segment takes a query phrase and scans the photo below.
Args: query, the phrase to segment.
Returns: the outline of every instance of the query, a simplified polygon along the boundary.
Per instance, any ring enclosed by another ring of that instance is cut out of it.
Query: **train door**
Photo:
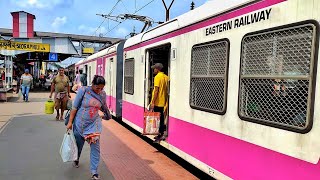
[[[161,63],[163,65],[163,69],[162,71],[168,76],[170,76],[170,51],[171,47],[170,43],[165,45],[160,46],[150,49],[149,48],[146,52],[146,67],[145,72],[146,70],[145,77],[145,106],[147,107],[150,103],[152,98],[152,94],[154,89],[154,76],[155,78],[154,70],[150,67],[153,65],[157,63]],[[165,116],[165,130],[164,135],[168,137],[168,129],[169,123],[168,119],[169,115],[169,90],[170,84],[168,84],[168,88],[166,89],[167,93],[168,94],[166,98],[168,103],[166,107],[167,110]]]
[[[107,62],[107,70],[106,74],[107,86],[106,84],[108,98],[107,99],[108,108],[109,108],[111,112],[113,112],[112,105],[111,107],[112,99],[112,88],[113,84],[112,79],[113,68],[112,67],[113,63],[111,62],[113,62],[113,58],[110,58]]]
[[[88,65],[85,65],[84,68],[84,72],[82,73],[86,74],[87,83],[87,87],[90,83],[90,81],[88,79]]]
[[[87,74],[88,72],[88,65],[85,65],[84,68],[84,72],[82,72]]]
[[[92,70],[91,66],[89,66],[88,77],[89,81],[88,79],[88,85],[90,85],[92,81]]]
[[[112,57],[110,60],[110,82],[109,80],[110,84],[110,97],[111,95],[109,105],[112,112],[113,112],[116,110],[112,108],[115,107],[111,105],[115,102],[112,101],[115,99],[114,93],[113,95],[114,89],[113,90],[114,84],[114,76],[113,78],[114,72],[114,61]]]
[[[104,68],[105,64],[103,63],[105,63],[105,59],[103,58],[101,58],[97,60],[97,64],[96,73],[97,75],[104,76]]]
[[[96,75],[101,75],[102,76],[101,70],[102,70],[100,59],[98,59],[97,61],[97,65],[96,68],[97,66],[96,71]]]
[[[101,70],[101,65],[99,63],[97,66],[97,72],[96,70],[97,74],[96,72],[97,75],[102,75]]]
[[[105,70],[105,58],[101,58],[100,72],[101,76],[103,76],[104,78],[105,73],[104,68]]]

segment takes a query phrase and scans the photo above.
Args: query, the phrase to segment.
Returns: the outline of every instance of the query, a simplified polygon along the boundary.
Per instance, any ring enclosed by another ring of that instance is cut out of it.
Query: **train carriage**
[[[107,103],[111,112],[111,114],[115,117],[119,119],[121,119],[122,115],[122,108],[123,76],[123,49],[124,41],[122,41],[122,42],[108,48],[108,55],[104,56],[105,60],[103,61],[106,63],[105,72],[104,76],[106,80],[106,87],[105,91],[107,92]]]
[[[97,53],[90,56],[84,60],[76,64],[76,70],[82,69],[85,74],[86,72],[87,76],[88,85],[91,85],[94,75],[100,75],[104,77],[106,81],[105,90],[107,97],[107,104],[110,111],[113,116],[121,119],[122,109],[122,104],[121,106],[122,99],[123,69],[122,71],[123,65],[123,49],[124,41],[123,41],[110,46],[103,50]]]
[[[169,117],[167,121],[167,139],[160,144],[170,150],[208,174],[218,179],[320,179],[320,120],[318,115],[319,95],[317,65],[318,67],[320,0],[240,0],[238,1],[209,1],[204,5],[144,33],[128,39],[124,45],[123,101],[122,120],[141,133],[143,126],[143,113],[150,102],[153,83],[151,65],[160,62],[164,64],[166,73],[170,78],[169,103]]]

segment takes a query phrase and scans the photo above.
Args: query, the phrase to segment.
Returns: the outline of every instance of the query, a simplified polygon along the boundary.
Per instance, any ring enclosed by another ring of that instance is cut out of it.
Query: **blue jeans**
[[[22,92],[23,98],[24,96],[25,101],[28,101],[28,95],[30,90],[30,86],[21,85]]]
[[[99,140],[95,143],[91,143],[90,146],[90,170],[92,175],[94,174],[98,174],[98,167],[100,159],[100,144]],[[80,158],[81,152],[84,145],[85,141],[84,137],[81,136],[77,129],[74,126],[73,131],[76,141],[78,149],[78,161]]]

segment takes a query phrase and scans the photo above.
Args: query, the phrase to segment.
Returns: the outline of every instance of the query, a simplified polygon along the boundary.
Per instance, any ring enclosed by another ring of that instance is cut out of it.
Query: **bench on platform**
[[[10,98],[13,97],[13,88],[0,88],[0,101],[6,101]]]

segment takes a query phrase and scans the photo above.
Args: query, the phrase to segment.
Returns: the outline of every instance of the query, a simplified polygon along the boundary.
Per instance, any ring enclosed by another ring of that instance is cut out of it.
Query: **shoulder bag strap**
[[[95,95],[92,96],[92,97],[99,101],[101,104],[101,108],[104,113],[106,113],[107,117],[111,119],[112,117],[107,106],[106,107],[102,100],[100,94],[99,96],[98,94],[99,98]]]
[[[78,110],[81,106],[85,95],[87,90],[87,87],[83,87],[85,88],[84,91],[84,92],[81,99],[81,103],[79,107],[78,106]]]

